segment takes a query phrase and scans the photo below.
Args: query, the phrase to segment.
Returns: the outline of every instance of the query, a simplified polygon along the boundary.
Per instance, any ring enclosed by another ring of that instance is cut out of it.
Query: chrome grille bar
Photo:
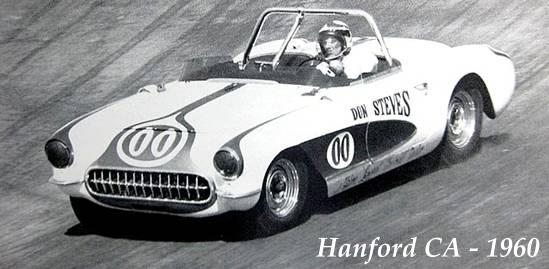
[[[176,175],[177,181],[177,186],[178,200],[181,200],[182,198],[181,194],[180,181],[180,175],[178,174]]]
[[[141,175],[141,181],[139,182],[139,186],[141,189],[141,196],[145,197],[145,176],[142,172]]]
[[[211,186],[207,179],[198,175],[177,173],[129,171],[106,169],[91,169],[88,174],[86,185],[91,194],[103,197],[129,199],[135,199],[147,201],[178,202],[193,204],[204,204],[211,200],[213,193]]]
[[[172,199],[174,198],[172,198],[172,194],[171,181],[170,174],[167,174],[167,179],[168,183],[167,187],[168,187],[169,198]]]
[[[189,179],[187,174],[186,176],[186,182],[185,189],[187,193],[187,198],[190,199],[191,199],[189,188]]]
[[[119,175],[118,171],[113,172],[115,173],[116,177],[116,185],[115,183],[117,190],[117,194],[118,194],[122,195],[121,188],[121,186],[119,182]]]
[[[197,195],[197,199],[200,199],[200,193],[198,187],[199,187],[198,184],[198,176],[196,176],[195,179],[195,190]]]
[[[94,171],[93,176],[94,180],[96,179],[94,178],[97,178],[97,173],[96,175],[97,171]],[[94,181],[94,182],[96,190],[97,188],[98,190],[98,185],[97,181]]]
[[[134,195],[138,196],[137,195],[138,193],[137,189],[137,186],[135,182],[136,177],[136,173],[134,172],[133,171],[131,181],[132,183],[131,184],[134,190]]]
[[[153,197],[154,198],[153,180],[153,175],[151,172],[149,175],[149,182],[148,186],[150,190],[150,197]],[[148,197],[147,194],[146,197]]]
[[[122,188],[123,186],[123,190],[121,190],[121,194],[124,196],[126,196],[128,195],[127,184],[126,186],[127,180],[127,175],[124,173],[120,173],[119,176],[119,181],[118,181],[121,185]],[[120,178],[120,174],[122,174],[123,182],[123,184]]]
[[[102,187],[104,191],[105,193],[106,191],[106,186],[104,180],[103,181],[104,175],[104,171],[101,171],[101,181]]]
[[[162,179],[160,174],[159,173],[158,180],[158,186],[161,198],[162,197],[164,197],[164,194],[162,188]],[[151,174],[151,180],[152,178],[152,172]]]
[[[108,171],[107,181],[107,185],[109,188],[111,193],[114,194],[114,188],[112,183],[111,185],[112,179],[111,171]]]

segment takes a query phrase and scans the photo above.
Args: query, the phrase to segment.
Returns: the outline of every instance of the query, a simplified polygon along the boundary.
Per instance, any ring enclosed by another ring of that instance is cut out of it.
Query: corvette
[[[371,15],[361,10],[272,8],[261,13],[244,52],[232,57],[206,57],[184,61],[181,79],[166,84],[145,86],[132,95],[79,117],[58,130],[46,143],[45,152],[54,170],[50,181],[70,196],[72,208],[82,224],[97,228],[109,221],[100,217],[103,212],[136,211],[194,217],[212,216],[231,211],[241,211],[264,232],[271,233],[291,227],[307,217],[314,197],[330,197],[413,160],[433,153],[449,164],[464,160],[479,148],[483,114],[492,120],[500,115],[508,104],[514,91],[515,77],[513,63],[508,55],[487,45],[468,45],[452,47],[432,41],[383,37]],[[352,50],[367,50],[378,58],[375,72],[365,72],[355,79],[326,76],[314,67],[322,62],[315,42],[301,36],[299,29],[307,19],[333,17],[358,18],[373,35],[352,38]],[[287,16],[295,20],[285,38],[257,44],[267,19],[272,15]]]

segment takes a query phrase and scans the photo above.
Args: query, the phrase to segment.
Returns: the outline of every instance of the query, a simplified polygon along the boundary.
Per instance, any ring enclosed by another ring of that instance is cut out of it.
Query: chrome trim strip
[[[346,190],[363,183],[378,176],[409,162],[419,158],[425,154],[422,150],[418,155],[411,158],[405,158],[399,163],[394,166],[388,166],[383,169],[379,169],[375,173],[368,169],[374,168],[383,161],[394,156],[400,156],[395,152],[400,151],[399,154],[402,154],[408,150],[414,148],[420,148],[422,144],[421,142],[414,143],[414,144],[406,149],[402,150],[402,146],[411,140],[407,140],[402,142],[383,154],[374,157],[370,157],[351,166],[338,173],[332,175],[326,179],[328,193],[328,197],[331,197]],[[354,174],[363,174],[360,178],[351,184],[342,188],[336,188],[344,182],[346,177]],[[415,132],[410,136],[411,137],[415,136]],[[359,170],[363,167],[363,171]]]
[[[358,180],[360,183],[350,185],[346,187],[340,188],[337,186],[341,185],[345,178],[354,174],[363,174],[365,170],[369,166],[373,164],[369,159],[365,159],[365,160],[358,162],[351,166],[345,169],[326,178],[326,183],[327,187],[328,197],[331,197],[350,188],[368,180],[369,178]]]

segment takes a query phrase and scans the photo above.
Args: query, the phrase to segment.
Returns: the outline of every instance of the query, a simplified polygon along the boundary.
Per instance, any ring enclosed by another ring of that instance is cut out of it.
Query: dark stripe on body
[[[175,119],[182,124],[190,132],[194,134],[195,130],[190,123],[185,120],[185,116],[190,112],[207,103],[216,99],[245,85],[240,83],[233,83],[227,86],[220,90],[214,93],[196,101],[187,106],[181,110],[180,109],[180,114]]]
[[[174,160],[184,160],[183,164],[177,164],[178,169],[193,171],[196,166],[191,162],[190,151],[194,142],[196,135],[195,129],[192,124],[188,122],[185,118],[187,114],[202,106],[235,90],[245,85],[240,83],[233,83],[225,87],[195,101],[174,112],[164,116],[134,124],[129,127],[125,128],[125,130],[132,129],[141,129],[155,126],[155,122],[175,116],[176,120],[186,128],[188,134],[187,138],[178,158],[175,158],[163,166],[167,165]],[[108,156],[116,156],[116,146],[117,142],[121,137],[124,132],[121,132],[112,140],[108,150],[96,161],[95,165],[100,167],[113,166],[117,166],[118,161],[121,165],[126,164],[117,158],[114,160],[108,158]],[[185,130],[175,130],[180,132]],[[141,126],[140,128],[136,128],[136,126]],[[153,126],[146,126],[150,124]]]
[[[389,120],[387,121],[379,121],[360,124],[348,127],[304,142],[299,145],[305,152],[319,173],[326,179],[336,177],[349,171],[357,167],[356,165],[375,158],[394,150],[408,141],[413,138],[417,127],[411,123],[406,121],[396,120]],[[343,132],[349,132],[353,136],[354,144],[354,158],[348,166],[342,169],[336,169],[330,166],[327,160],[327,150],[332,139]]]
[[[179,111],[179,115],[175,119],[182,124],[186,128],[188,132],[188,136],[184,146],[182,150],[183,158],[189,161],[189,165],[194,167],[194,165],[191,161],[190,155],[190,151],[194,142],[196,135],[195,129],[185,118],[186,115],[192,111],[203,105],[241,87],[246,84],[232,83],[222,89],[196,101],[190,104]]]
[[[180,109],[165,116],[158,118],[149,120],[133,125],[127,128],[133,128],[136,126],[152,122],[171,117],[177,114],[176,120],[180,123],[187,129],[189,133],[194,133],[195,131],[194,127],[190,123],[185,120],[185,116],[192,111],[203,105],[220,97],[245,85],[240,83],[233,83],[211,94],[199,99],[196,101]]]
[[[71,122],[67,124],[63,127],[55,132],[50,138],[48,141],[52,139],[56,139],[61,141],[65,143],[69,148],[72,152],[74,152],[73,148],[72,143],[69,137],[69,133],[74,126],[90,116],[111,106],[119,102],[120,101],[116,101],[87,113],[75,119]]]
[[[295,110],[283,114],[271,119],[265,121],[249,129],[248,129],[237,136],[233,138],[223,145],[223,147],[227,147],[232,149],[236,151],[239,156],[243,159],[240,145],[241,141],[246,135],[260,127],[275,120],[280,118],[293,112],[297,110]]]

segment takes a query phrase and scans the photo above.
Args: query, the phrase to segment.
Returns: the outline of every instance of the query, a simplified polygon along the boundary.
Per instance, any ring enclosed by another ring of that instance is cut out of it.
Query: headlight
[[[45,151],[48,159],[53,166],[57,168],[64,168],[72,164],[73,158],[72,153],[70,149],[66,144],[61,141],[56,139],[52,139],[47,142],[45,146]]]
[[[241,174],[243,165],[240,156],[233,150],[229,148],[223,148],[216,153],[213,160],[214,166],[219,173],[224,177],[229,180],[233,180],[237,178]]]

